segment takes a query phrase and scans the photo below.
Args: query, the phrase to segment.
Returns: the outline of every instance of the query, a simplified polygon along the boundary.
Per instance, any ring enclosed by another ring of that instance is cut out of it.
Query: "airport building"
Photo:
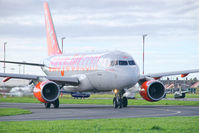
[[[185,80],[178,80],[178,78],[174,79],[176,80],[167,78],[166,80],[160,80],[165,86],[167,93],[175,93],[177,91],[187,91],[187,93],[192,93],[196,94],[197,93],[198,95],[199,91],[199,80],[197,78],[189,79],[188,81],[187,77]]]

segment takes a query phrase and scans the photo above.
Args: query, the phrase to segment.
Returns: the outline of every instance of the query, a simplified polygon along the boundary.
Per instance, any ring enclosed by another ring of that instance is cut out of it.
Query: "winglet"
[[[46,30],[47,38],[48,54],[49,56],[54,55],[62,54],[61,50],[60,49],[58,44],[56,35],[54,27],[53,22],[50,11],[48,5],[48,3],[46,2],[44,2],[44,8],[45,18]]]
[[[3,82],[6,82],[11,79],[11,77],[7,77],[3,79]]]
[[[187,76],[188,74],[189,73],[185,74],[181,74],[182,79],[183,78]]]

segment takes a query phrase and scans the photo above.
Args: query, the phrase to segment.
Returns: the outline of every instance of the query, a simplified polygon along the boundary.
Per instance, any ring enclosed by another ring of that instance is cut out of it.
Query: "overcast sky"
[[[62,37],[67,37],[64,41],[64,53],[70,53],[80,51],[89,51],[120,50],[128,53],[132,55],[142,70],[142,34],[149,34],[146,38],[146,59],[145,69],[146,73],[152,73],[170,71],[182,70],[199,68],[199,0],[48,0],[55,26],[58,40]],[[7,41],[6,50],[6,60],[33,62],[40,63],[47,55],[46,37],[43,4],[44,0],[0,0],[0,51],[0,57],[3,61],[3,43]],[[33,74],[43,74],[40,68],[30,67],[25,68],[26,73]],[[7,65],[6,72],[19,72],[18,65]],[[0,64],[0,72],[3,72],[2,66],[4,65]],[[23,71],[22,66],[21,68],[21,74]]]

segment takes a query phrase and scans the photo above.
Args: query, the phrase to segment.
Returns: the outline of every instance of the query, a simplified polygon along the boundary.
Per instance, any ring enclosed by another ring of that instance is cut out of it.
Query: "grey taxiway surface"
[[[79,119],[88,119],[109,118],[123,118],[142,117],[156,117],[177,116],[199,116],[199,107],[193,106],[129,106],[126,108],[118,109],[114,109],[112,105],[100,105],[76,104],[61,104],[59,109],[49,108],[51,109],[45,109],[43,104],[25,103],[0,103],[0,108],[20,108],[27,109],[33,112],[32,113],[32,114],[21,115],[11,116],[6,116],[0,117],[0,121],[19,121],[40,120],[58,120]]]

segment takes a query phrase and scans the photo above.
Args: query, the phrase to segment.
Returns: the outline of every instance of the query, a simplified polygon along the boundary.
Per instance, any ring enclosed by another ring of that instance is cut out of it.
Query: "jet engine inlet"
[[[43,82],[39,82],[35,87],[33,91],[34,92],[34,96],[40,101],[44,103],[51,102],[55,101],[59,96],[60,94],[60,90],[57,84],[51,81],[45,81]]]
[[[150,81],[145,81],[141,86],[140,94],[145,100],[153,102],[161,100],[164,97],[165,93],[165,89],[164,85],[161,82],[154,80]]]
[[[42,93],[42,95],[45,100],[49,102],[50,101],[54,101],[58,98],[59,94],[59,87],[57,86],[58,85],[53,82],[50,82],[46,84],[43,86]]]

